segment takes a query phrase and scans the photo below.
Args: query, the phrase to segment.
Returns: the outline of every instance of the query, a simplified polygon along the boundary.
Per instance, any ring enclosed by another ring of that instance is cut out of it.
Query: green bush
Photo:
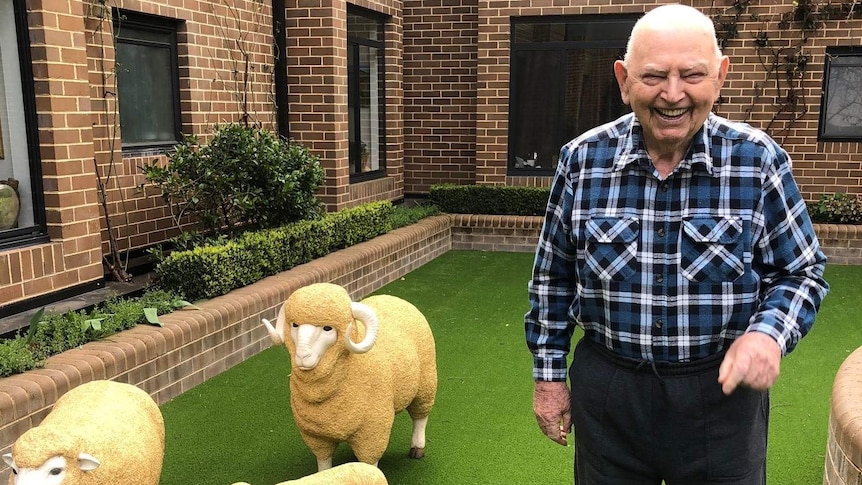
[[[818,201],[809,203],[808,208],[809,213],[813,221],[821,223],[850,224],[862,224],[862,196],[854,196],[843,193],[836,193],[831,195],[827,194],[822,194]]]
[[[301,221],[279,228],[247,232],[235,239],[224,243],[197,247],[191,250],[175,251],[157,263],[155,270],[163,287],[194,300],[217,297],[232,290],[253,283],[265,277],[285,270],[343,248],[371,239],[392,229],[391,217],[394,209],[390,201],[381,201],[366,204],[327,215],[319,219]]]
[[[27,371],[40,365],[27,343],[23,337],[17,337],[0,341],[0,377],[4,377]]]
[[[550,192],[550,188],[482,185],[463,185],[441,184],[430,187],[430,199],[442,212],[451,213],[531,216],[544,214]]]
[[[234,124],[215,126],[212,140],[201,146],[196,136],[187,136],[169,157],[169,162],[164,168],[154,161],[142,167],[147,179],[161,189],[163,198],[170,204],[177,224],[187,216],[195,216],[200,223],[204,234],[231,234],[240,228],[247,229],[275,227],[296,221],[320,216],[321,208],[315,194],[323,181],[324,173],[317,156],[313,155],[303,146],[260,128]]]
[[[440,211],[435,204],[423,204],[410,207],[399,206],[393,213],[390,222],[393,228],[398,228],[413,224],[424,218],[440,214]]]

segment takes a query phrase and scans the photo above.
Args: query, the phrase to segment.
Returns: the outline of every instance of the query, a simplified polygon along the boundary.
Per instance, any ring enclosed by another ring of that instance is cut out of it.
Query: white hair
[[[655,8],[644,15],[635,23],[628,41],[623,63],[627,63],[636,41],[643,31],[661,29],[667,30],[684,28],[688,30],[700,31],[711,36],[714,40],[715,56],[719,63],[723,55],[719,46],[713,21],[700,11],[692,7],[680,4],[667,4]]]

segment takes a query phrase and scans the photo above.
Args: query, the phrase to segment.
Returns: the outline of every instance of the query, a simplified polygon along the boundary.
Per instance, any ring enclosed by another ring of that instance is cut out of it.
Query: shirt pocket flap
[[[687,236],[693,241],[703,243],[708,243],[731,244],[736,243],[742,231],[742,224],[740,218],[736,217],[704,217],[687,219],[683,221],[683,228]]]
[[[637,238],[639,230],[639,222],[637,218],[633,217],[626,218],[606,217],[594,217],[586,221],[585,235],[587,240],[591,242],[604,243],[631,243]]]

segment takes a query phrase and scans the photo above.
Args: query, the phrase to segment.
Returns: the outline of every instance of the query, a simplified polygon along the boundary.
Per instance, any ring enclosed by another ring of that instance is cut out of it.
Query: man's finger
[[[750,366],[750,359],[747,359],[735,352],[731,351],[726,356],[720,368],[719,377],[719,382],[722,386],[722,390],[725,395],[729,395],[734,392],[740,383],[744,381]]]

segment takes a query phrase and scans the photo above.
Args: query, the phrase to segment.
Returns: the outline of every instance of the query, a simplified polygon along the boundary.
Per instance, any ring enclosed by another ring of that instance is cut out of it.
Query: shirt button
[[[663,325],[663,321],[661,319],[654,321],[654,327],[658,329],[661,329]]]
[[[659,227],[657,231],[657,235],[660,237],[664,237],[665,235],[665,230],[663,227]]]
[[[655,281],[658,283],[662,283],[663,281],[663,276],[659,274],[655,276]]]
[[[661,191],[663,192],[667,192],[669,188],[668,182],[667,184],[666,182],[661,185]]]

